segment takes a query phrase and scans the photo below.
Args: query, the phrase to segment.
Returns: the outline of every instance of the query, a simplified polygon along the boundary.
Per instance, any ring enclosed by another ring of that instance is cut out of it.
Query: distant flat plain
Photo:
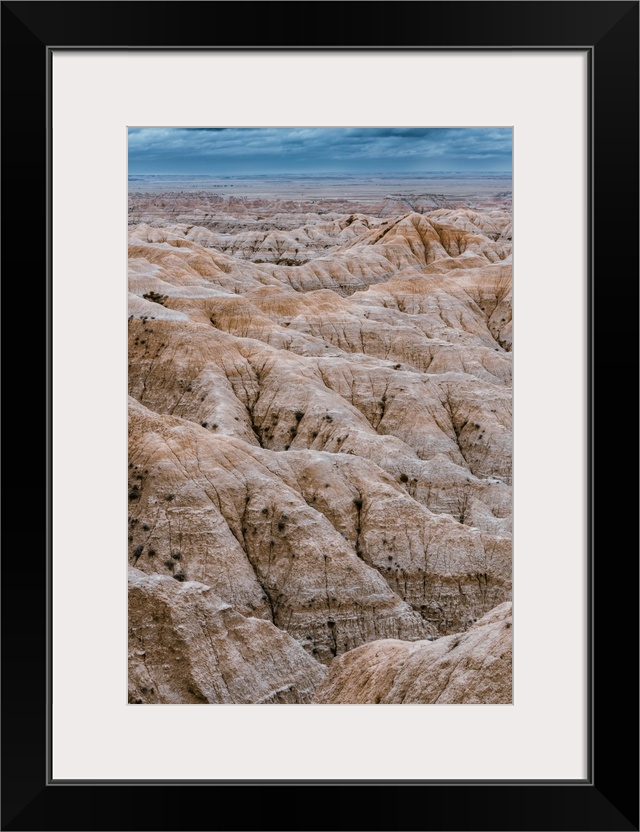
[[[512,178],[510,172],[492,172],[470,175],[463,172],[443,172],[430,174],[349,175],[345,174],[319,175],[282,175],[244,176],[168,175],[130,174],[129,179],[129,193],[180,192],[215,193],[219,195],[250,198],[311,199],[352,199],[359,202],[378,202],[390,194],[404,194],[438,193],[462,201],[477,202],[504,192],[510,192]]]

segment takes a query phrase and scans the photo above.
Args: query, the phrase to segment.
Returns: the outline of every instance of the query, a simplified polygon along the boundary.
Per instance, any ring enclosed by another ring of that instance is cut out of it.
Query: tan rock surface
[[[134,197],[130,210],[129,294],[129,563],[138,573],[161,576],[179,589],[197,581],[246,620],[261,619],[289,636],[318,667],[364,644],[382,639],[409,643],[467,630],[478,618],[511,597],[511,218],[509,199],[496,198],[485,208],[423,194],[385,200],[374,210],[363,204],[253,200],[193,195],[141,195]]]
[[[433,641],[403,642],[391,639],[373,642],[351,651],[333,661],[327,677],[317,690],[313,702],[320,704],[510,704],[512,699],[512,616],[510,603],[504,603],[476,623],[465,633],[452,635]]]
[[[242,615],[215,595],[210,587],[196,582],[179,583],[162,575],[147,575],[131,567],[129,573],[129,702],[137,704],[170,703],[282,704],[308,702],[314,690],[326,673],[324,667],[312,658],[290,637],[269,622]]]

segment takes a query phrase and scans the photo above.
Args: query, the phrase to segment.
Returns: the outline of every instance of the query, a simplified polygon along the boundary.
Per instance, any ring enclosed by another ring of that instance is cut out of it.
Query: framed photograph
[[[638,829],[637,708],[637,596],[624,597],[620,585],[637,587],[637,561],[613,496],[629,455],[628,412],[636,413],[622,384],[612,397],[612,353],[628,366],[637,305],[638,2],[199,3],[3,2],[5,274],[37,275],[46,361],[45,530],[29,557],[29,599],[5,573],[3,829]],[[340,800],[358,820],[338,818],[332,796]]]

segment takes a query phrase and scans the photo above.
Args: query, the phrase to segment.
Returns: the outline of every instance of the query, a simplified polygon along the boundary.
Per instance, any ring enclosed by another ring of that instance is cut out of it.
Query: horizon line
[[[161,172],[140,172],[128,173],[128,176],[221,176],[229,178],[240,176],[330,176],[334,175],[347,176],[371,176],[384,174],[389,175],[401,175],[414,176],[458,173],[465,174],[513,174],[513,170],[482,170],[454,170],[409,172],[403,171],[370,171],[359,173],[347,173],[343,171],[317,172],[310,171],[300,172],[285,171],[241,173],[228,174],[222,173]]]

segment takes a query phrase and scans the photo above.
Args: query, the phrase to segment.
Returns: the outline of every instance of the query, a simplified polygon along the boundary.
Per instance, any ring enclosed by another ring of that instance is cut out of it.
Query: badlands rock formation
[[[309,701],[313,692],[326,673],[326,669],[306,653],[295,640],[269,622],[251,617],[246,618],[214,594],[211,588],[195,582],[179,583],[166,576],[145,574],[131,567],[129,583],[130,660],[129,665],[129,701],[133,703],[303,703]]]
[[[336,659],[332,664],[327,678],[319,687],[313,702],[323,704],[507,704],[512,701],[512,626],[511,603],[504,603],[481,619],[464,634],[457,634],[431,641],[406,642],[391,639],[373,642],[355,649]]]
[[[499,657],[491,677],[479,657],[494,655],[507,636],[475,623],[511,597],[511,223],[509,200],[490,207],[459,205],[441,195],[393,195],[376,205],[270,200],[137,193],[130,203],[129,294],[129,426],[130,700],[134,702],[308,702],[330,668],[315,701],[505,701],[511,682],[507,659]],[[450,634],[464,632],[464,674],[442,686]],[[404,655],[408,674],[392,682]]]

